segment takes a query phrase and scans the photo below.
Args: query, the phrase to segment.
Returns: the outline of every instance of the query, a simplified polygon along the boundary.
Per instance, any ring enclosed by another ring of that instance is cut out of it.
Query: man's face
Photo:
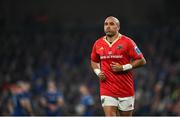
[[[106,35],[111,37],[118,33],[119,29],[119,25],[118,24],[119,22],[115,19],[111,17],[109,17],[105,20],[104,25],[104,30],[106,34]]]
[[[53,90],[57,88],[56,87],[54,83],[55,82],[50,82],[52,81],[48,82],[48,88],[49,90]]]

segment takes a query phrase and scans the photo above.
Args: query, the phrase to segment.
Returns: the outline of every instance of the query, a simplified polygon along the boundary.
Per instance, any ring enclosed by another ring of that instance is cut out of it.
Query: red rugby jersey
[[[119,33],[119,37],[111,44],[106,40],[106,36],[99,38],[94,44],[91,55],[91,60],[95,62],[100,63],[100,68],[104,73],[106,78],[105,81],[101,81],[100,79],[100,95],[103,95],[115,97],[126,97],[133,96],[134,94],[134,83],[132,75],[132,71],[130,70],[116,73],[111,70],[110,64],[112,64],[112,62],[117,62],[121,64],[122,65],[130,63],[131,60],[140,59],[144,56],[143,55],[136,45],[134,41],[124,35],[120,35]]]

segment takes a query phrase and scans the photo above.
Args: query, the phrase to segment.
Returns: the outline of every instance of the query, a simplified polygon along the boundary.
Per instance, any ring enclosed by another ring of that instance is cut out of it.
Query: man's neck
[[[110,43],[112,43],[118,38],[119,34],[120,33],[115,34],[114,36],[110,37],[111,36],[106,36],[106,40]]]

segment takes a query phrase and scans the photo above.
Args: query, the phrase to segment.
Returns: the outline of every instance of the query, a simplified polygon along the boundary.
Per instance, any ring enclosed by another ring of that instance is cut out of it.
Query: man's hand
[[[121,64],[114,62],[113,61],[111,65],[110,63],[111,68],[113,72],[118,72],[123,71],[123,66]]]
[[[103,72],[100,72],[98,75],[98,76],[100,79],[100,80],[104,81],[105,80],[105,76]]]

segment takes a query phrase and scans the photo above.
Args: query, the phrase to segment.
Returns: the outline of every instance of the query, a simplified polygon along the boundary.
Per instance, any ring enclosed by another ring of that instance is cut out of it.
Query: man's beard
[[[109,32],[106,32],[106,36],[111,37],[112,37],[116,34],[112,32],[107,31]]]

